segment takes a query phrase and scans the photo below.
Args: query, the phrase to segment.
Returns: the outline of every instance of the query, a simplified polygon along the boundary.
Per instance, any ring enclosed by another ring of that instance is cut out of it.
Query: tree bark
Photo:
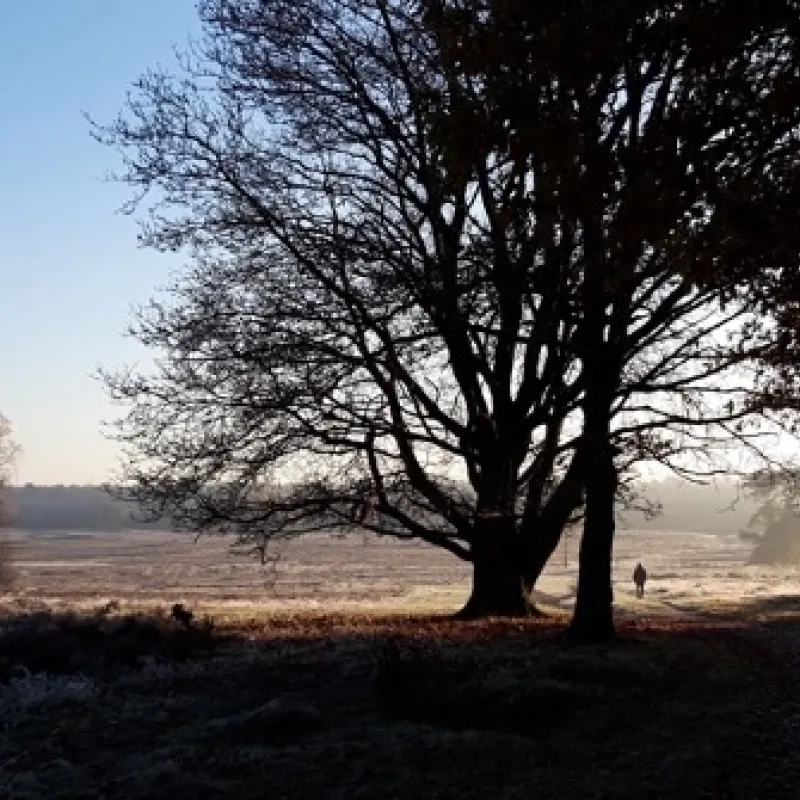
[[[513,518],[500,516],[486,516],[476,526],[476,536],[473,548],[473,582],[471,594],[465,606],[456,614],[456,618],[467,620],[493,616],[510,617],[528,616],[536,612],[526,585],[522,547]]]
[[[601,383],[598,375],[594,386],[587,390],[584,434],[590,446],[585,479],[586,505],[584,527],[580,550],[578,590],[573,618],[567,633],[569,639],[578,643],[608,643],[616,638],[613,617],[612,561],[615,530],[614,508],[617,485],[617,473],[614,461],[614,449],[610,439],[610,394]]]

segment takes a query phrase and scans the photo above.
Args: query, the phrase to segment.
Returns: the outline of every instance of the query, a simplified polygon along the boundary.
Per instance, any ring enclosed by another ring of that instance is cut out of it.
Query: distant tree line
[[[623,529],[651,530],[719,534],[737,534],[747,527],[758,505],[757,501],[736,481],[730,480],[709,484],[694,483],[674,478],[639,486],[639,496],[644,501],[641,505],[649,505],[653,509],[648,513],[630,508],[618,510],[618,526]]]
[[[11,527],[18,530],[36,531],[55,530],[119,531],[135,528],[167,528],[168,524],[136,521],[132,507],[113,499],[99,486],[39,486],[27,484],[23,486],[7,488],[7,500]]]
[[[697,485],[678,480],[645,483],[639,487],[638,494],[645,504],[659,510],[654,514],[628,508],[618,512],[620,528],[648,530],[681,531],[712,533],[737,533],[747,525],[755,510],[754,499],[743,496],[735,482],[724,482],[717,486]],[[129,504],[115,499],[99,486],[39,486],[28,484],[23,486],[8,487],[8,500],[12,527],[18,530],[34,531],[55,530],[120,531],[138,528],[170,529],[168,520],[158,522],[142,521]]]

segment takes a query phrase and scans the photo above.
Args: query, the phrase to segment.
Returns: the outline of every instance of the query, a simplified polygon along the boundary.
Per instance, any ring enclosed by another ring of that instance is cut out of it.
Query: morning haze
[[[800,0],[629,3],[558,0],[119,0],[113,3],[31,1],[5,10],[1,35],[0,248],[0,797],[280,797],[795,798],[800,784],[796,734],[800,713],[800,494],[797,439],[800,402]]]

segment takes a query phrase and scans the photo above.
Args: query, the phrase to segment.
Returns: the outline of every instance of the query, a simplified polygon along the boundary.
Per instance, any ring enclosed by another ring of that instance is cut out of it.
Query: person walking
[[[647,577],[647,571],[639,561],[633,573],[633,578],[636,588],[636,596],[641,599],[644,595],[644,590]]]

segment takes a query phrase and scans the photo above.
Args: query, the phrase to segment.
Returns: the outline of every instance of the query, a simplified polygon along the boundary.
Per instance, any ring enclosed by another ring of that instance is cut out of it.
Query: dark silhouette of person
[[[636,588],[636,596],[641,599],[644,595],[644,589],[647,578],[647,571],[639,561],[633,573],[633,578]]]

